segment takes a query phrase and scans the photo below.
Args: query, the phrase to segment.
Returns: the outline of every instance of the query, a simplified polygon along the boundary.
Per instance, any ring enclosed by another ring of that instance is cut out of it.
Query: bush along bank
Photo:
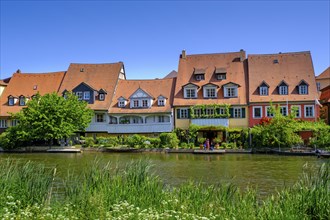
[[[71,173],[61,181],[62,188],[60,196],[56,196],[54,191],[56,174],[56,169],[48,168],[31,162],[21,163],[10,159],[0,162],[0,187],[4,190],[0,190],[0,219],[142,219],[288,219],[327,219],[330,214],[330,184],[330,167],[329,163],[322,165],[318,172],[306,172],[295,185],[261,200],[257,197],[257,191],[249,190],[241,193],[238,188],[230,184],[206,185],[199,183],[188,182],[176,188],[165,186],[160,179],[149,172],[150,165],[148,161],[140,161],[129,163],[124,170],[117,170],[111,164],[101,165],[96,161],[82,173],[76,174]]]

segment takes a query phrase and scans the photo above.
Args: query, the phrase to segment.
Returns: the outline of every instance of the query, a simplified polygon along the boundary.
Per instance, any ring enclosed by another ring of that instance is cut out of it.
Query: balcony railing
[[[213,118],[209,119],[191,119],[191,123],[196,125],[205,126],[223,126],[228,127],[229,125],[229,119],[223,118]]]
[[[85,130],[88,132],[96,132],[119,133],[152,133],[167,132],[171,132],[173,128],[173,124],[169,123],[165,123],[139,124],[117,124],[97,123],[93,123]]]

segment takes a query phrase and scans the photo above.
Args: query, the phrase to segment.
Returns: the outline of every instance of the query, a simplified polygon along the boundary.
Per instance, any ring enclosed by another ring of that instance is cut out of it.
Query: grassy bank
[[[230,184],[208,185],[190,182],[175,188],[164,185],[160,179],[149,172],[149,165],[147,161],[132,162],[123,169],[116,169],[114,164],[101,165],[96,161],[82,173],[76,174],[69,172],[66,178],[60,182],[64,186],[60,191],[56,190],[54,185],[59,184],[56,178],[56,169],[33,163],[8,160],[0,161],[0,190],[0,219],[144,219],[290,219],[326,219],[330,214],[330,171],[329,163],[323,165],[316,173],[306,172],[297,183],[293,186],[266,198],[261,201],[257,196],[257,192],[250,190],[243,193],[236,187]]]

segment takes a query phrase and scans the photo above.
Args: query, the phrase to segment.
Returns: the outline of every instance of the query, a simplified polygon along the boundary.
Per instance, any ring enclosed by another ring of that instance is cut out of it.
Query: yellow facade
[[[230,118],[229,121],[229,127],[232,128],[247,128],[248,126],[248,119],[247,117],[245,118]]]

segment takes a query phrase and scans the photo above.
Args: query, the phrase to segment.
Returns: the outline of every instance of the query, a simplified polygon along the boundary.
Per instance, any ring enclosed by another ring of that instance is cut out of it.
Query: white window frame
[[[319,82],[316,83],[317,89],[317,91],[320,91],[321,89],[321,83]]]
[[[98,123],[102,123],[106,122],[104,115],[105,114],[97,113],[95,115],[95,122]]]
[[[266,86],[262,86],[260,87],[259,88],[259,94],[262,96],[268,96],[268,87]]]
[[[228,98],[237,97],[238,97],[238,87],[236,86],[232,86],[228,87],[224,87],[224,97]]]
[[[166,100],[164,99],[159,99],[158,102],[158,106],[165,106]]]
[[[104,93],[100,93],[99,95],[99,99],[100,101],[104,101],[105,99],[105,94]]]
[[[188,87],[189,88],[184,88],[184,98],[197,98],[197,90],[196,88]]]
[[[270,113],[271,108],[273,107],[271,106],[266,106],[266,115],[265,113],[266,117],[271,118],[275,117],[274,116],[274,113]]]
[[[11,122],[11,126],[16,126],[18,124],[19,120],[15,119],[12,119]]]
[[[290,110],[292,113],[293,108],[297,108],[298,112],[297,110],[297,115],[294,117],[299,118],[301,118],[301,106],[299,105],[292,105]]]
[[[282,95],[288,95],[288,86],[279,86],[279,94]]]
[[[143,99],[141,102],[142,107],[144,108],[148,108],[149,106],[149,100],[147,99]]]
[[[314,118],[315,116],[315,106],[313,105],[305,105],[304,108],[304,117],[307,118]],[[307,108],[311,108],[312,110],[312,115],[308,114],[306,113],[308,113]]]
[[[217,90],[215,86],[205,86],[203,89],[204,98],[217,98]]]
[[[0,119],[0,128],[7,128],[7,120],[5,119]]]
[[[234,107],[233,110],[233,118],[242,118],[242,108],[240,107]]]
[[[306,85],[300,85],[299,88],[299,94],[302,95],[307,95],[308,93],[308,86]]]
[[[197,81],[200,81],[205,79],[205,78],[204,74],[196,74],[195,77]]]
[[[84,91],[83,96],[84,100],[90,100],[90,91]]]
[[[205,110],[205,114],[210,116],[211,114],[211,116],[215,114],[213,113],[215,113],[213,108],[206,108]]]
[[[226,112],[225,108],[221,107],[219,109],[219,114],[221,115],[225,114],[225,110]]]
[[[261,106],[253,106],[253,118],[255,118],[259,119],[263,117],[263,107]],[[255,111],[256,109],[260,109],[260,116],[256,116]]]
[[[132,120],[132,124],[142,124],[143,123],[143,119],[137,116],[133,116],[131,122]]]
[[[165,121],[165,116],[158,116],[158,122],[160,123],[164,123]]]
[[[140,106],[140,104],[139,100],[132,100],[133,104],[133,106],[131,107],[135,108],[139,108]]]
[[[226,74],[225,73],[223,74],[216,74],[217,81],[218,80],[225,80],[226,78]]]
[[[200,118],[202,114],[202,109],[201,108],[198,108],[194,109],[194,114],[196,118]]]
[[[183,108],[185,109],[180,109],[180,119],[188,119],[189,117],[189,113],[187,108]],[[184,114],[184,118],[183,116]]]
[[[26,104],[26,100],[24,96],[20,96],[19,99],[19,105],[21,106],[25,106]]]
[[[118,101],[118,107],[120,108],[124,108],[126,105],[126,101],[122,100],[120,101]]]
[[[280,109],[280,113],[284,116],[288,116],[288,107],[286,106],[281,106],[279,107]],[[285,113],[284,111],[285,114],[283,114],[283,109],[285,109]]]
[[[75,93],[78,99],[78,100],[82,100],[83,98],[83,93],[80,91],[79,91]]]

